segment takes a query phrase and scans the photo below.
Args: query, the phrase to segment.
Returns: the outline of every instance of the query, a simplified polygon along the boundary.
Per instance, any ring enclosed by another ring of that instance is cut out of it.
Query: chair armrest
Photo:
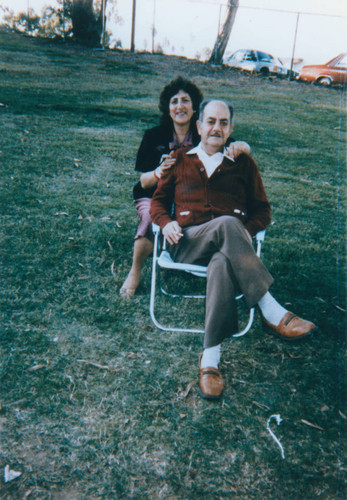
[[[259,242],[263,243],[265,239],[266,230],[262,230],[258,232],[257,232],[255,236],[257,242]]]
[[[265,239],[266,230],[262,230],[258,232],[257,232],[255,236],[256,241],[259,242],[263,243]],[[161,230],[159,225],[152,223],[152,230],[154,234],[160,233]]]

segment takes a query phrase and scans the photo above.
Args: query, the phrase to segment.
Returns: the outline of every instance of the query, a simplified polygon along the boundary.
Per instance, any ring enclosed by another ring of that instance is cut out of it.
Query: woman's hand
[[[250,146],[246,142],[242,141],[235,141],[228,146],[227,151],[227,155],[233,159],[236,159],[239,155],[243,153],[250,154],[251,150]]]
[[[177,221],[172,221],[165,225],[162,231],[164,236],[170,244],[177,244],[183,235],[182,230]]]
[[[147,189],[145,188],[150,188],[156,185],[161,176],[169,169],[174,165],[176,159],[172,157],[173,151],[169,154],[163,154],[160,160],[160,164],[157,168],[152,171],[146,172],[141,175],[140,180],[142,188]]]
[[[175,164],[176,160],[176,159],[172,157],[173,152],[169,153],[171,154],[166,154],[162,155],[160,162],[160,165],[154,170],[155,174],[154,174],[157,179],[158,179],[169,169]]]

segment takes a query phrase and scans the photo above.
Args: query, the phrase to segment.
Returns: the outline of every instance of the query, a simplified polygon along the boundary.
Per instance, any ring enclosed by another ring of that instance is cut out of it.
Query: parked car
[[[335,83],[342,83],[347,84],[347,53],[342,53],[336,57],[325,64],[319,65],[307,65],[302,68],[299,75],[299,79],[304,81],[313,82],[322,85],[326,85],[328,86]]]
[[[252,50],[240,49],[230,56],[224,59],[224,64],[229,66],[238,68],[252,72],[259,72],[265,75],[274,74],[285,76],[288,74],[288,70],[278,58],[274,57],[270,54],[256,50]]]

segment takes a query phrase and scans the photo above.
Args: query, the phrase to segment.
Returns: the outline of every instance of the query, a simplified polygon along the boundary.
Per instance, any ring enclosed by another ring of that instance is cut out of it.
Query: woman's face
[[[189,124],[194,112],[193,108],[192,101],[189,94],[182,90],[170,98],[169,105],[169,113],[172,120],[174,124],[180,125],[184,125]]]

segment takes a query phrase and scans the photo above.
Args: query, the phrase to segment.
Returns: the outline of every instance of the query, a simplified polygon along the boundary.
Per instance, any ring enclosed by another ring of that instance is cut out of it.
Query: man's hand
[[[166,225],[163,229],[163,234],[169,243],[173,245],[173,244],[177,244],[183,235],[182,230],[177,221],[173,221],[166,224]]]
[[[243,153],[250,154],[251,149],[247,142],[241,141],[235,141],[228,146],[227,151],[228,156],[234,159],[236,159],[239,155]]]

